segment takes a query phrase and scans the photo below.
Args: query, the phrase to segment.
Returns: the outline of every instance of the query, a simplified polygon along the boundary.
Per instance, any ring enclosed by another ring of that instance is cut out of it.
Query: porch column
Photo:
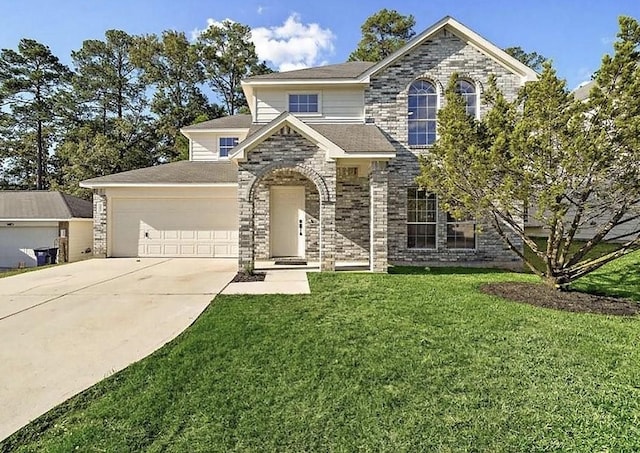
[[[107,197],[104,189],[94,189],[93,196],[93,256],[97,258],[107,258]]]
[[[328,201],[322,200],[320,208],[320,271],[335,271],[335,200]]]
[[[239,271],[252,271],[254,267],[254,259],[255,255],[254,250],[254,204],[252,200],[248,200],[248,196],[239,200],[239,256],[238,267]]]
[[[370,171],[370,270],[373,272],[387,272],[388,261],[387,260],[388,247],[387,242],[387,217],[388,195],[388,174],[387,163],[384,161],[372,161]]]

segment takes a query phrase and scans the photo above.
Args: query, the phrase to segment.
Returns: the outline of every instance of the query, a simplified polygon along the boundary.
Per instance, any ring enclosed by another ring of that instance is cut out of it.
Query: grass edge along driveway
[[[534,276],[477,270],[470,273],[443,270],[423,275],[310,274],[311,296],[220,296],[184,334],[148,358],[111,377],[55,409],[0,444],[0,451],[346,451],[640,451],[640,376],[639,319],[559,312],[501,300],[477,292],[477,286],[488,281],[520,280],[535,281]],[[638,266],[637,253],[626,260],[626,266]],[[638,297],[640,291],[633,280],[628,291]]]

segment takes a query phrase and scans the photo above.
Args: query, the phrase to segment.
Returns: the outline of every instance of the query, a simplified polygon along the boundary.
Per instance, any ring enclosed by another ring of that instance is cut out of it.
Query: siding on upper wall
[[[93,225],[92,221],[76,221],[70,220],[69,225],[68,238],[69,262],[73,262],[87,259],[92,257],[93,237]],[[87,249],[91,250],[87,254]]]
[[[256,123],[268,123],[281,113],[288,110],[288,93],[320,93],[321,114],[317,115],[301,115],[305,122],[346,122],[351,123],[364,121],[364,87],[332,87],[328,88],[300,87],[294,89],[278,88],[260,88],[256,90]]]
[[[233,131],[217,132],[191,132],[190,145],[190,160],[195,161],[208,161],[227,160],[227,158],[219,159],[218,149],[219,139],[221,137],[239,137],[239,141],[243,140],[247,135],[248,130],[243,129]]]

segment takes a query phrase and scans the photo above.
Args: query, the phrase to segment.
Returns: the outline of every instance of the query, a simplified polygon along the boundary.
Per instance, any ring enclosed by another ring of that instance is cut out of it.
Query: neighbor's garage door
[[[111,257],[236,257],[238,253],[238,219],[237,200],[229,198],[200,198],[178,199],[136,198],[113,198],[111,202]]]
[[[26,226],[22,223],[15,222],[12,226],[4,226],[0,228],[0,267],[11,268],[17,267],[22,263],[27,266],[36,266],[36,260],[33,248],[49,247],[47,248],[57,247],[56,242],[58,235],[58,227],[57,223],[53,223],[49,226],[42,225],[38,226]]]

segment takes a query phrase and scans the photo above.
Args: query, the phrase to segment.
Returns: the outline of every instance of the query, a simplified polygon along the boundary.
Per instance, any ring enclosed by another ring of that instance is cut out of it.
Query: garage
[[[36,259],[33,248],[52,247],[57,243],[58,237],[58,222],[44,222],[37,224],[33,222],[8,222],[11,224],[3,224],[0,228],[0,268],[7,268],[28,267],[36,265]]]
[[[211,196],[204,198],[111,198],[111,257],[238,257],[238,215],[236,198],[225,197],[223,193],[218,196]]]
[[[38,264],[34,249],[47,249],[55,253],[56,262],[72,262],[91,257],[92,242],[92,206],[91,202],[64,193],[53,191],[0,191],[0,268],[10,268],[32,267]]]
[[[81,182],[81,187],[93,189],[94,221],[94,257],[167,257],[238,258],[239,225],[237,167],[230,160],[219,161],[179,161],[100,177]]]

